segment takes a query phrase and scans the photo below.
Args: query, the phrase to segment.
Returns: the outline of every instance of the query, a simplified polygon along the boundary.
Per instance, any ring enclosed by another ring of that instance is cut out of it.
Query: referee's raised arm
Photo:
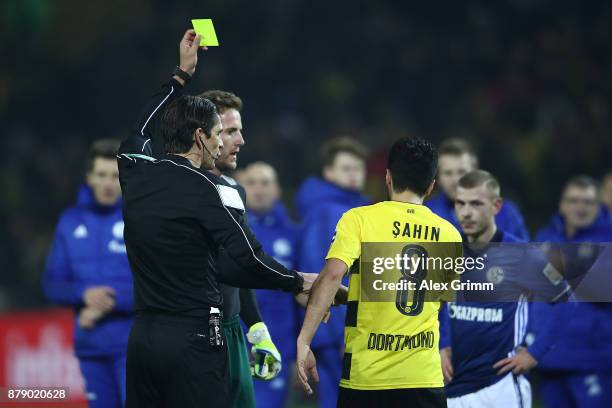
[[[118,155],[120,178],[123,195],[124,235],[130,265],[134,278],[135,320],[130,333],[127,356],[127,408],[168,406],[193,407],[197,406],[226,407],[229,403],[226,352],[221,324],[222,298],[218,284],[217,258],[222,246],[241,268],[241,272],[232,278],[236,286],[250,287],[256,284],[296,292],[303,290],[304,280],[298,272],[288,270],[266,255],[248,229],[232,213],[231,205],[240,199],[234,189],[225,189],[214,174],[206,170],[213,168],[220,151],[222,126],[214,105],[206,99],[195,96],[178,96],[170,102],[159,95],[151,105],[158,104],[124,143]],[[181,67],[174,72],[176,82],[186,81],[195,69],[200,38],[191,30],[187,30],[180,44]],[[152,153],[146,145],[147,131],[153,139],[153,146],[162,153]]]
[[[149,99],[132,127],[129,137],[123,141],[119,153],[140,155],[155,156],[163,153],[163,144],[158,137],[160,117],[166,107],[176,99],[183,95],[183,90],[193,75],[197,64],[197,48],[193,47],[194,30],[188,30],[183,37],[179,45],[179,64],[172,73],[170,79],[161,86]]]

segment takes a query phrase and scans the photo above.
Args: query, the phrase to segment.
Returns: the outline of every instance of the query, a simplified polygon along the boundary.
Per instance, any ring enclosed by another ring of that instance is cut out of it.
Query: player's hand
[[[282,361],[280,353],[272,341],[268,330],[266,326],[262,321],[251,326],[247,334],[247,338],[253,345],[251,349],[253,360],[251,364],[251,373],[253,377],[265,380],[270,380],[276,377],[280,372],[282,368]]]
[[[537,365],[538,363],[524,347],[518,347],[515,355],[512,357],[505,358],[494,364],[493,368],[499,368],[498,375],[504,374],[510,371],[514,374],[517,375],[525,374]]]
[[[441,363],[442,367],[442,371],[445,384],[451,383],[453,377],[452,354],[452,347],[446,347],[441,349],[440,348]]]
[[[311,350],[309,345],[305,343],[298,338],[297,343],[297,350],[296,365],[299,379],[302,386],[306,393],[310,395],[313,391],[309,383],[309,375],[315,382],[319,382],[319,378],[316,366],[316,360]]]
[[[89,307],[85,307],[80,311],[78,319],[78,323],[81,328],[86,329],[90,329],[94,328],[98,320],[103,317],[105,313],[101,310]]]
[[[111,310],[115,307],[115,291],[112,287],[106,286],[93,286],[84,291],[83,300],[86,306],[99,310],[103,312],[107,312]]]
[[[197,63],[197,53],[200,48],[207,49],[207,47],[200,47],[200,35],[196,34],[195,30],[190,29],[185,32],[179,44],[179,53],[180,59],[179,68],[190,75],[194,74]]]

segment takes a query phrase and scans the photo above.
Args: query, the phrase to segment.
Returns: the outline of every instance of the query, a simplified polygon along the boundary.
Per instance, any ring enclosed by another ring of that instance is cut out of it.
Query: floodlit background
[[[436,141],[449,137],[465,137],[477,147],[482,167],[500,177],[503,194],[518,203],[532,235],[556,211],[561,185],[571,176],[582,172],[600,179],[612,164],[612,3],[601,0],[577,1],[524,0],[415,2],[411,1],[319,1],[291,0],[251,1],[150,1],[2,0],[0,4],[0,273],[0,328],[42,320],[39,313],[49,306],[42,294],[40,278],[54,228],[62,210],[73,203],[83,176],[83,156],[92,140],[125,136],[146,98],[165,81],[178,61],[177,43],[192,18],[213,18],[221,46],[201,54],[195,77],[186,92],[197,93],[210,88],[232,90],[244,100],[243,123],[246,143],[238,159],[241,166],[257,160],[269,161],[278,169],[286,204],[291,208],[293,194],[305,176],[319,173],[318,147],[328,138],[344,135],[355,137],[371,148],[367,191],[374,200],[384,199],[383,178],[387,147],[400,136],[417,135]],[[53,349],[64,343],[61,325],[45,329],[26,328],[27,336],[45,338],[43,346],[25,342],[17,352],[0,343],[0,372],[30,381],[39,371],[51,370],[78,385],[78,373],[62,366],[70,357],[65,348]],[[9,365],[16,353],[28,353],[31,363],[17,367]],[[17,313],[29,309],[25,318]],[[302,404],[301,392],[294,399]]]

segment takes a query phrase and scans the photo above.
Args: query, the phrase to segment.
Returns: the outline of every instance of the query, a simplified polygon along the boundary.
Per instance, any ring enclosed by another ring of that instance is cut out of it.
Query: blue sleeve
[[[504,218],[505,225],[501,226],[504,230],[515,236],[520,239],[525,241],[529,241],[530,237],[522,215],[514,203],[509,201],[504,204],[506,215]]]
[[[448,311],[448,307],[445,302],[440,309],[439,312],[440,339],[439,344],[439,349],[452,346],[451,326]]]
[[[115,289],[115,307],[112,311],[127,312],[132,312],[134,308],[133,284],[129,283],[112,283],[108,285]]]
[[[534,340],[527,348],[529,353],[539,362],[548,351],[552,349],[564,326],[571,317],[567,315],[567,311],[571,310],[571,305],[563,304],[553,304],[542,302],[531,303],[530,312],[531,316],[530,320],[535,320],[536,322],[532,329],[534,333]]]
[[[43,275],[43,289],[45,294],[50,301],[61,305],[78,306],[82,304],[83,293],[85,289],[84,284],[75,280],[71,268],[67,254],[67,250],[65,240],[58,225],[54,238],[51,249],[48,256],[45,269]]]
[[[534,242],[544,242],[548,241],[548,235],[546,229],[540,229],[536,234]]]
[[[567,282],[556,268],[549,262],[544,253],[532,244],[526,244],[528,246],[523,257],[523,266],[521,276],[521,286],[530,293],[531,300],[545,302],[555,302],[561,300],[569,294],[570,288]]]
[[[320,272],[325,262],[325,258],[329,249],[335,228],[339,218],[334,219],[333,212],[327,209],[310,215],[304,222],[302,227],[301,242],[299,253],[299,269],[304,272],[311,272],[316,273]]]

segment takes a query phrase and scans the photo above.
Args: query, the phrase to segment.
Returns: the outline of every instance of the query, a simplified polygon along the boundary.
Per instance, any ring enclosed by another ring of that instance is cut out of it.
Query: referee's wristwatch
[[[192,76],[186,72],[182,70],[179,66],[176,66],[172,74],[173,76],[177,76],[185,81],[185,85],[186,84],[191,80]]]

